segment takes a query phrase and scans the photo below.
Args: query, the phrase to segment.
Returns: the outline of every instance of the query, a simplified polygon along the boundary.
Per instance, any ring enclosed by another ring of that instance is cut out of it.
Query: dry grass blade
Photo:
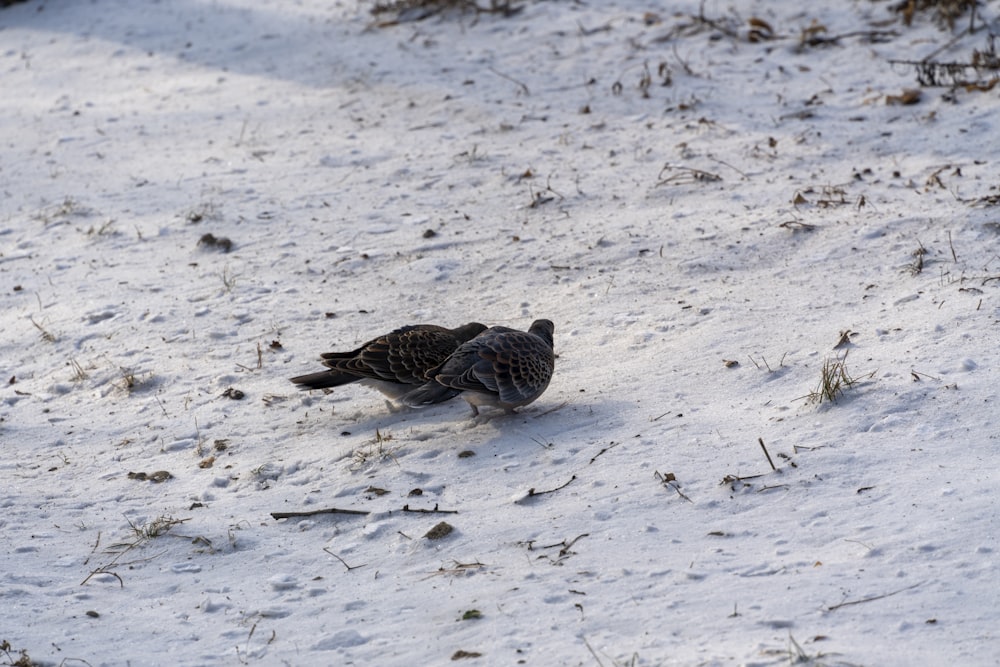
[[[664,185],[676,185],[701,183],[721,181],[722,177],[717,174],[689,167],[666,164],[661,170],[658,176],[657,186]]]
[[[426,576],[423,580],[429,579],[433,577],[446,575],[453,576],[468,576],[484,569],[487,565],[477,560],[469,563],[462,563],[458,561],[453,561],[451,567],[442,567]]]
[[[137,541],[146,541],[166,534],[175,526],[183,523],[191,519],[177,519],[167,516],[161,516],[146,524],[138,525],[128,519],[129,524],[135,535]],[[132,542],[124,545],[115,545],[113,546],[122,546],[130,548],[136,546],[136,542]]]
[[[106,553],[117,554],[108,562],[101,565],[90,572],[80,585],[86,585],[91,578],[97,575],[109,575],[118,580],[120,587],[124,588],[124,582],[121,576],[116,572],[115,568],[127,567],[135,563],[147,562],[159,554],[127,562],[120,560],[123,556],[153,539],[166,534],[175,526],[185,522],[190,519],[177,519],[167,516],[161,516],[148,523],[138,525],[127,519],[135,537],[132,541],[114,544],[110,545],[105,551]]]
[[[838,397],[842,394],[845,387],[849,387],[854,384],[854,380],[847,373],[843,359],[826,359],[821,374],[821,380],[817,391],[818,397],[817,401],[821,404],[824,400],[836,403]]]
[[[848,353],[846,352],[841,356],[826,359],[821,370],[821,377],[817,388],[807,396],[810,401],[820,405],[825,402],[834,403],[844,394],[845,390],[854,386],[860,380],[849,374],[846,368],[846,361]],[[865,377],[874,377],[874,372]]]
[[[920,60],[904,59],[890,59],[889,64],[909,66],[915,69],[918,83],[923,87],[960,87],[969,92],[979,91],[984,92],[991,90],[1000,82],[1000,57],[996,50],[995,35],[989,35],[986,40],[986,45],[982,50],[974,48],[967,61],[938,61],[929,56]]]
[[[80,382],[88,378],[88,374],[84,369],[79,362],[72,358],[71,357],[69,364],[73,370],[73,375],[71,380],[75,382]]]
[[[56,341],[56,337],[39,323],[35,321],[33,317],[29,316],[29,319],[34,327],[39,331],[43,340],[50,343]]]
[[[789,220],[779,224],[778,226],[789,230],[793,232],[806,232],[815,230],[817,226],[813,224],[803,222],[796,220]]]
[[[376,427],[375,437],[362,447],[354,451],[352,455],[353,462],[352,469],[358,469],[365,466],[375,465],[386,460],[391,460],[399,465],[395,455],[400,447],[391,447],[386,444],[394,440],[391,433],[383,433]]]
[[[674,490],[680,497],[689,502],[694,502],[680,490],[680,486],[676,479],[675,473],[666,473],[664,474],[654,470],[654,477],[666,488]]]

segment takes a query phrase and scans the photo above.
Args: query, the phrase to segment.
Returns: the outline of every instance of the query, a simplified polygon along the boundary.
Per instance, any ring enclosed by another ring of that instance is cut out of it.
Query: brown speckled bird
[[[355,382],[378,389],[389,398],[395,400],[428,380],[427,373],[441,364],[461,345],[485,330],[485,325],[473,322],[453,329],[427,324],[405,326],[369,341],[351,352],[333,352],[321,354],[322,363],[328,370],[295,377],[290,380],[303,389],[325,389]],[[440,393],[433,402],[441,402],[458,395],[461,390],[453,390],[449,393]]]
[[[400,398],[401,402],[416,407],[440,402],[460,391],[472,408],[474,415],[478,415],[480,406],[499,407],[509,414],[516,408],[533,402],[545,391],[551,379],[554,368],[553,336],[554,326],[550,319],[535,320],[527,332],[501,327],[492,327],[460,346],[443,364],[427,373],[429,381]]]

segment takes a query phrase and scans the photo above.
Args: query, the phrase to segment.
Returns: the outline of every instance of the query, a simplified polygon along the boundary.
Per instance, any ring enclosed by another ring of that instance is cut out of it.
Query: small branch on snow
[[[457,514],[458,510],[440,510],[437,504],[431,509],[411,509],[408,504],[403,506],[401,512],[411,513],[434,514]]]
[[[300,517],[305,517],[326,514],[335,514],[353,516],[365,516],[371,514],[369,511],[334,508],[325,508],[323,509],[302,511],[284,512],[272,512],[271,516],[276,520]],[[401,512],[406,513],[435,514],[457,514],[458,510],[440,510],[436,504],[433,509],[413,509],[407,504],[402,507]]]
[[[763,440],[760,436],[758,441],[765,454],[766,457],[773,471],[778,471],[774,464],[767,449]]]
[[[728,474],[724,476],[719,485],[724,485],[729,484],[732,490],[736,492],[736,484],[741,483],[745,484],[745,481],[759,478],[764,476],[763,474],[759,474],[747,476],[743,476]]]
[[[576,479],[576,475],[573,475],[567,482],[557,487],[542,491],[536,491],[535,488],[530,488],[524,496],[515,501],[515,503],[522,503],[528,500],[528,499],[543,495],[553,493],[565,488]]]
[[[678,495],[689,502],[694,502],[680,490],[679,484],[676,480],[674,473],[668,473],[664,474],[654,471],[654,477],[666,488],[670,488],[677,492]]]
[[[599,457],[605,453],[622,443],[619,442],[611,442],[610,444],[599,451],[588,463],[591,464]]]
[[[561,547],[559,552],[559,556],[564,556],[569,554],[572,546],[579,540],[585,537],[589,537],[589,533],[582,533],[568,542],[565,539],[558,543],[540,547],[540,549],[548,549],[557,547]]]
[[[338,514],[358,516],[371,514],[367,511],[333,508],[326,508],[317,510],[286,512],[271,512],[272,518],[276,520],[299,517],[304,517],[325,514]]]
[[[338,555],[329,550],[330,549],[324,546],[323,550],[335,558],[343,564],[348,571],[361,568],[366,566],[368,564],[364,564],[355,566],[351,566],[342,558]]]

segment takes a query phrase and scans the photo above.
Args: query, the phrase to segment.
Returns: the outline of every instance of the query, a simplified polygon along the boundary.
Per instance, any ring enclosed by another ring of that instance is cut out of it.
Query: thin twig
[[[611,442],[610,444],[599,451],[588,463],[591,464],[599,457],[608,451],[621,444],[620,442]]]
[[[723,160],[710,156],[707,158],[717,163],[721,164],[730,168],[737,172],[743,179],[747,179],[748,177],[747,173],[741,170],[729,163]]]
[[[922,58],[921,63],[930,63],[934,57],[948,49],[970,33],[970,28],[966,28],[949,41]],[[975,4],[977,3],[973,3],[973,17],[974,19]]]
[[[910,586],[885,594],[872,596],[865,598],[843,602],[838,604],[827,607],[825,611],[832,611],[844,607],[869,602],[889,597],[921,586],[924,582],[919,582]]]
[[[305,511],[283,512],[272,512],[271,515],[273,519],[277,520],[298,517],[304,517],[325,514],[332,514],[355,515],[359,516],[371,514],[367,511],[332,508],[326,508],[317,510]]]
[[[522,502],[528,499],[543,495],[550,494],[565,488],[576,479],[576,475],[572,475],[568,481],[557,487],[551,489],[540,491],[536,491],[535,488],[530,488],[525,496],[514,502]]]
[[[488,67],[489,70],[498,76],[507,80],[515,84],[520,87],[520,88],[526,96],[530,96],[530,91],[526,84],[510,76],[499,71],[492,67]]]
[[[761,493],[767,491],[777,489],[788,488],[788,484],[779,484],[775,485],[767,485],[763,486],[757,490],[757,493]]]
[[[654,470],[654,477],[659,480],[662,485],[667,488],[673,489],[680,497],[689,502],[693,502],[689,497],[682,492],[674,474],[670,473],[664,474]]]
[[[567,405],[568,405],[568,402],[563,402],[553,407],[546,411],[534,416],[535,419],[537,419],[547,415],[551,413],[561,409]]]
[[[735,485],[737,482],[744,483],[748,480],[756,479],[764,476],[763,474],[759,474],[747,476],[743,476],[728,474],[726,474],[720,483],[721,485],[730,484],[732,489],[735,490]]]
[[[116,572],[106,569],[107,566],[102,566],[99,568],[92,571],[88,575],[80,584],[81,586],[86,584],[93,576],[100,574],[107,574],[116,578],[119,582],[121,588],[125,587],[123,580]]]
[[[821,36],[817,34],[812,34],[802,39],[800,44],[803,46],[821,46],[838,43],[840,40],[855,37],[867,37],[871,43],[883,42],[893,38],[898,37],[899,33],[892,30],[859,30],[831,36]]]
[[[457,575],[468,570],[475,569],[481,569],[487,566],[483,563],[477,561],[470,563],[461,563],[457,561],[453,561],[454,564],[452,568],[441,567],[437,570],[422,579],[422,581],[437,576],[448,574],[453,575]]]
[[[561,485],[552,489],[547,490],[543,491],[537,491],[533,488],[529,489],[528,493],[528,497],[542,495],[552,493],[567,487],[570,483],[576,479],[576,477],[574,474],[568,481]]]
[[[324,546],[323,550],[335,558],[343,564],[348,571],[361,568],[366,566],[368,564],[364,564],[356,566],[351,566],[346,563],[343,558],[329,550],[330,549]]]
[[[602,662],[590,644],[587,640],[586,637],[582,637],[584,643],[588,650],[597,662],[599,667],[604,667]]]
[[[721,181],[722,177],[717,174],[694,168],[680,165],[672,165],[668,163],[662,168],[657,177],[658,179],[656,186],[672,184],[688,184],[702,182],[710,182]],[[669,174],[664,178],[664,173]]]
[[[774,464],[764,443],[763,439],[759,436],[758,441],[765,454],[766,457],[773,471],[776,471],[777,469]]]
[[[410,513],[433,514],[457,514],[458,510],[440,510],[436,503],[433,509],[411,509],[408,504],[403,506],[402,512]]]
[[[91,552],[85,560],[83,564],[86,565],[97,549],[100,544],[101,538],[101,531],[98,531],[96,540]]]
[[[559,552],[559,556],[565,556],[570,553],[570,549],[579,539],[590,536],[589,533],[582,533],[568,542],[565,539],[558,543],[537,547],[540,549],[549,549],[557,547],[561,547]]]

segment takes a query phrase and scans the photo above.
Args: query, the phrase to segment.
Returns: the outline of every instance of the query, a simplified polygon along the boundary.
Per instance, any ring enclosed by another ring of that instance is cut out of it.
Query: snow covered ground
[[[0,10],[0,663],[45,665],[1000,665],[997,375],[1000,318],[1000,102],[996,89],[919,87],[916,68],[890,60],[989,63],[986,23],[1000,16],[997,1],[942,28],[926,10],[906,26],[887,1],[526,2],[517,14],[372,15],[370,2],[35,0]],[[318,369],[319,353],[343,350],[408,322],[455,326],[470,320],[526,328],[535,317],[554,320],[558,361],[550,389],[518,415],[472,420],[461,399],[426,409],[388,412],[381,396],[363,387],[299,393],[287,378]],[[839,400],[817,402],[825,367]],[[987,88],[996,70],[961,74]],[[328,508],[368,514],[299,514]]]

